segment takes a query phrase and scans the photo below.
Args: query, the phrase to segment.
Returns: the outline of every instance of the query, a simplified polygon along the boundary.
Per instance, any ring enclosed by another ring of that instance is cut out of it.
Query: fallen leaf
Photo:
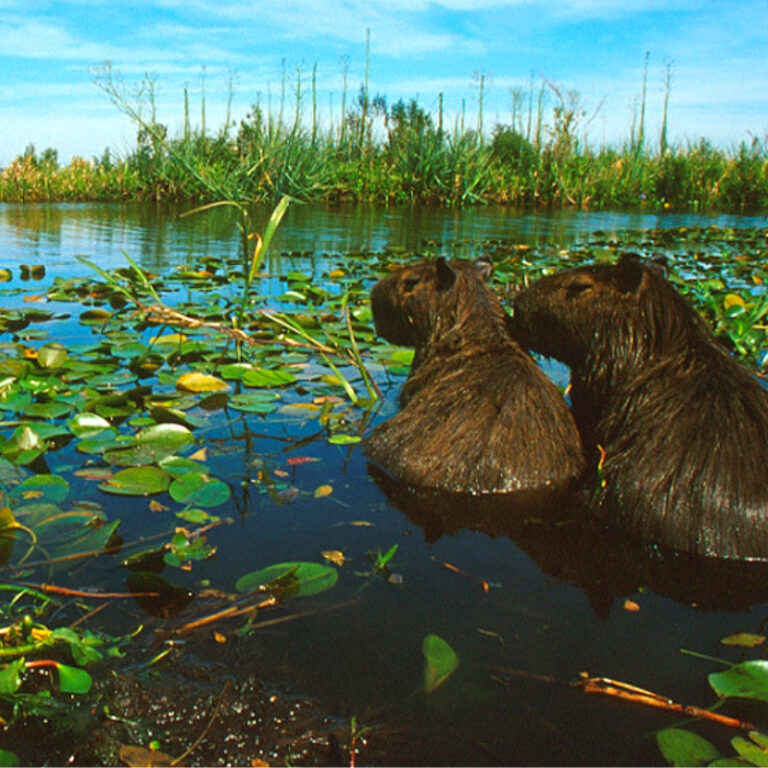
[[[130,768],[145,768],[159,766],[171,766],[176,758],[159,751],[136,746],[125,745],[120,748],[119,757],[122,763]]]
[[[329,550],[325,551],[322,551],[321,554],[325,559],[333,563],[338,566],[343,566],[346,561],[344,554],[338,550]]]
[[[207,460],[207,450],[204,446],[197,451],[190,455],[188,458],[197,461],[201,461],[203,462]]]
[[[221,633],[217,632],[213,632],[214,641],[220,644],[225,644],[227,641],[227,637]]]
[[[640,607],[639,604],[631,600],[627,599],[624,603],[624,610],[634,612],[640,611]]]
[[[149,507],[151,512],[159,512],[166,511],[170,508],[153,499],[149,503]]]
[[[320,498],[328,496],[333,493],[333,488],[330,484],[325,484],[317,487],[313,494],[315,498]]]

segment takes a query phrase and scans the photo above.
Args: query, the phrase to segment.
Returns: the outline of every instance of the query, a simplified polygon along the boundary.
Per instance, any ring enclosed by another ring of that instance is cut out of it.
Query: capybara
[[[642,537],[673,548],[716,557],[768,558],[768,395],[752,373],[728,354],[701,317],[667,279],[664,264],[643,261],[635,254],[625,254],[613,265],[587,266],[543,277],[515,297],[509,330],[522,345],[570,365],[572,407],[588,455],[592,450],[598,475],[595,508],[603,518],[615,521]]]
[[[525,351],[509,337],[505,323],[506,312],[484,281],[490,273],[490,262],[439,259],[406,267],[379,281],[372,290],[372,309],[377,333],[392,343],[415,347],[411,370],[401,392],[399,412],[375,428],[364,444],[367,454],[395,478],[410,485],[462,493],[500,493],[563,490],[582,472],[585,464],[577,429],[563,396]]]

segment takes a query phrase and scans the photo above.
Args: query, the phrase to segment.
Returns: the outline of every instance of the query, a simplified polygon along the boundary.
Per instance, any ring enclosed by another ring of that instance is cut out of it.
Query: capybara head
[[[712,335],[703,321],[666,279],[666,263],[662,260],[642,261],[637,254],[623,254],[615,265],[594,265],[564,271],[542,278],[516,296],[513,303],[513,317],[507,322],[511,333],[522,345],[575,367],[595,365],[595,356],[612,359],[623,368],[649,357],[675,353],[676,348],[689,343],[692,333],[703,341]]]
[[[471,262],[464,260],[447,261],[441,257],[436,260],[402,268],[377,283],[372,290],[371,298],[372,310],[377,334],[395,344],[419,348],[447,329],[487,308],[489,312],[499,312],[489,306],[492,302],[485,282],[491,273],[493,264],[484,259]]]

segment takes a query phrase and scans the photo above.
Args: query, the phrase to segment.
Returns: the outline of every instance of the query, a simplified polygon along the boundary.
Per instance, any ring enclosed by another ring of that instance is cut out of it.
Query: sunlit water
[[[331,713],[369,724],[389,748],[389,763],[464,764],[628,764],[662,763],[652,731],[675,723],[674,716],[582,692],[562,684],[506,674],[511,669],[571,682],[582,672],[627,681],[686,703],[707,706],[715,700],[705,680],[715,665],[680,653],[681,647],[714,656],[721,653],[720,639],[738,631],[759,632],[767,615],[765,572],[655,561],[639,551],[629,563],[618,542],[580,531],[542,540],[499,526],[483,533],[460,527],[442,533],[423,508],[406,512],[390,503],[371,477],[360,448],[328,446],[315,422],[253,416],[228,424],[211,423],[204,435],[213,474],[230,482],[234,499],[216,513],[236,521],[211,533],[218,555],[173,578],[196,589],[203,582],[231,591],[239,575],[276,562],[321,559],[321,550],[341,550],[349,559],[334,590],[287,607],[282,614],[321,609],[313,614],[259,630],[225,646],[214,643],[209,632],[188,642],[200,654],[221,660],[239,674],[251,670],[288,689],[317,697]],[[459,211],[355,208],[341,209],[295,206],[289,210],[274,241],[270,275],[297,268],[316,276],[351,252],[399,249],[474,255],[491,239],[564,247],[593,233],[694,224],[764,226],[764,219],[616,214],[517,215],[506,209],[476,208]],[[209,255],[235,256],[239,244],[233,217],[220,211],[180,218],[176,211],[106,205],[0,206],[0,253],[14,277],[9,286],[41,294],[54,277],[94,274],[75,257],[81,255],[104,268],[126,266],[125,254],[158,274]],[[167,519],[148,513],[146,499],[108,498],[85,481],[72,494],[98,499],[111,519],[120,518],[125,539],[167,528]],[[431,632],[445,638],[459,655],[460,669],[430,697],[420,693],[423,671],[421,639]],[[305,493],[276,503],[253,482],[264,465],[287,473],[292,485]],[[365,553],[399,544],[391,569],[403,579],[401,585],[359,575],[371,567]],[[96,571],[106,588],[120,588],[124,574],[114,559],[100,562]],[[46,265],[46,277],[31,284],[18,278],[20,265]],[[399,382],[393,382],[377,418],[393,408]],[[52,471],[73,457],[62,450],[48,458]],[[727,748],[730,732],[700,731]],[[311,491],[324,483],[333,486],[333,494],[315,499]],[[59,327],[67,340],[83,329],[63,322]],[[290,467],[286,457],[304,456],[319,460]],[[50,338],[57,338],[57,326],[48,323]],[[627,598],[641,610],[625,610]],[[467,576],[445,568],[451,563]],[[487,593],[478,580],[491,583]]]

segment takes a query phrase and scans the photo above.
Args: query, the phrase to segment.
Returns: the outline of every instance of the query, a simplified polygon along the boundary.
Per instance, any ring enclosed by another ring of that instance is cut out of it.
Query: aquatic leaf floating
[[[658,732],[656,736],[658,746],[666,760],[673,766],[704,766],[723,757],[722,753],[712,744],[707,740],[700,736],[684,729],[672,728],[667,728]]]
[[[74,435],[78,437],[87,437],[94,436],[106,430],[111,429],[111,425],[109,421],[95,413],[83,412],[76,415],[67,422],[69,428]]]
[[[280,369],[253,368],[244,373],[241,380],[245,386],[257,388],[277,388],[286,386],[295,383],[296,379],[290,372]]]
[[[280,597],[301,597],[315,595],[333,587],[338,579],[338,571],[334,568],[324,564],[300,561],[276,564],[260,570],[242,576],[236,583],[235,587],[238,592],[252,592],[258,590],[278,592]]]
[[[69,493],[69,484],[62,476],[50,474],[36,474],[27,478],[15,488],[14,492],[24,498],[34,498],[40,502],[59,503],[66,499]]]
[[[768,766],[768,736],[758,731],[749,731],[750,741],[740,736],[737,736],[731,739],[731,744],[736,751],[738,755],[750,764],[756,766]]]
[[[68,357],[68,353],[67,349],[57,342],[52,342],[40,348],[37,353],[37,361],[40,366],[47,369],[53,369],[61,367]]]
[[[170,484],[169,491],[172,498],[181,503],[194,505],[207,508],[221,505],[229,500],[231,493],[228,485],[223,481],[199,471],[190,471],[179,476]]]
[[[176,387],[181,390],[198,393],[209,393],[223,391],[229,389],[229,385],[220,379],[212,375],[199,372],[191,372],[180,375],[177,380]]]
[[[767,638],[763,635],[741,632],[729,636],[720,640],[721,644],[728,645],[732,645],[746,647],[755,647],[764,643]]]
[[[753,699],[768,702],[768,660],[752,660],[735,665],[722,672],[712,673],[708,676],[709,683],[719,697],[735,697]]]
[[[228,406],[232,409],[250,413],[265,414],[271,413],[277,409],[275,402],[278,399],[274,393],[254,392],[244,392],[236,395],[229,399]]]
[[[166,472],[158,467],[150,466],[142,466],[140,467],[132,467],[119,471],[108,480],[98,485],[99,489],[106,493],[122,495],[145,496],[167,491],[171,483],[171,476]]]
[[[459,665],[459,659],[448,643],[436,634],[429,634],[422,640],[422,652],[425,659],[424,678],[424,691],[429,694],[444,683],[453,673]]]

